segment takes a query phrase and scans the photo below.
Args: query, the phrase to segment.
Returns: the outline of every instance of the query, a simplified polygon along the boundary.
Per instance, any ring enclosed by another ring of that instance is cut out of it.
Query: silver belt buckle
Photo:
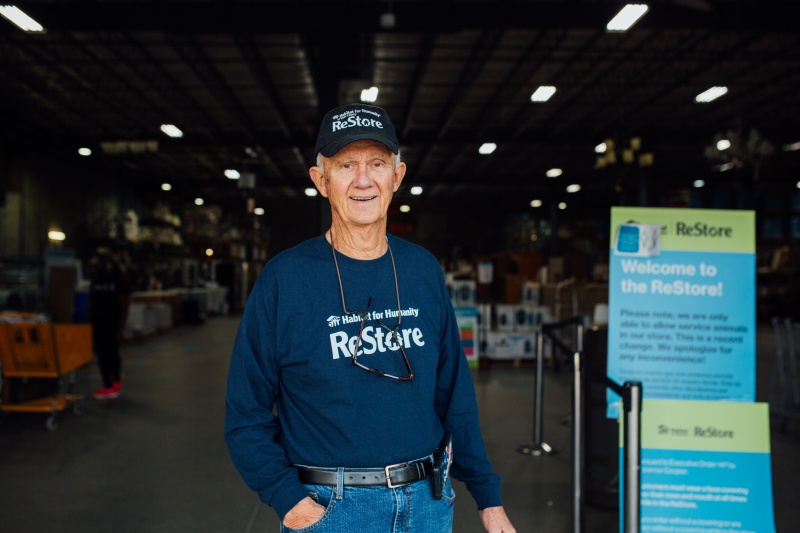
[[[400,485],[393,485],[391,481],[390,474],[390,470],[396,468],[401,467],[408,466],[407,462],[400,463],[386,466],[384,469],[387,485],[388,488],[396,488]]]

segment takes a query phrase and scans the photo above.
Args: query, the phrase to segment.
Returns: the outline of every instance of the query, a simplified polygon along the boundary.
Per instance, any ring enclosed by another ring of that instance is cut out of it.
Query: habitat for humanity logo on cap
[[[351,104],[336,108],[328,112],[323,119],[317,140],[315,152],[326,157],[331,157],[349,143],[360,140],[372,140],[380,142],[385,145],[396,155],[399,151],[399,146],[394,127],[386,112],[380,107],[357,104]]]

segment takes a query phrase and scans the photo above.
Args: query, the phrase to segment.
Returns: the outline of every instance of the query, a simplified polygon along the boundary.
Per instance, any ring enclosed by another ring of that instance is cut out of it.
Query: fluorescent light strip
[[[556,86],[539,86],[536,90],[531,96],[531,102],[546,102],[555,94],[556,90]]]
[[[546,176],[549,178],[555,178],[560,176],[563,174],[563,170],[559,168],[552,168],[547,171],[546,172]]]
[[[483,155],[487,155],[492,153],[496,150],[497,146],[495,143],[485,143],[480,147],[479,148],[479,153]]]
[[[378,88],[373,86],[367,89],[361,90],[361,100],[364,102],[372,103],[376,102],[378,96],[379,90]]]
[[[161,131],[170,137],[175,138],[180,138],[183,136],[183,132],[179,128],[172,124],[162,124],[160,127]]]
[[[699,94],[695,98],[695,102],[700,103],[707,103],[712,101],[722,96],[728,92],[727,87],[721,86],[715,86]]]
[[[787,144],[783,146],[783,150],[786,151],[795,151],[800,150],[800,142],[794,142],[796,143]]]
[[[0,14],[23,31],[27,32],[40,33],[45,31],[44,27],[39,23],[14,5],[2,5],[0,8]]]
[[[610,32],[624,32],[631,28],[649,9],[646,4],[627,4],[613,19],[607,23],[606,30]]]

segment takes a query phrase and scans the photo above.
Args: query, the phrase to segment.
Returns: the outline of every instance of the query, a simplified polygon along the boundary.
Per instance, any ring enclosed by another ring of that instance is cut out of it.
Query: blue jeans
[[[310,496],[318,503],[326,507],[326,511],[320,520],[310,526],[300,529],[285,528],[281,523],[281,533],[451,533],[452,529],[455,494],[448,478],[443,492],[443,496],[439,501],[433,498],[431,479],[425,479],[409,485],[392,489],[384,486],[368,487],[330,486],[322,485],[306,485]]]

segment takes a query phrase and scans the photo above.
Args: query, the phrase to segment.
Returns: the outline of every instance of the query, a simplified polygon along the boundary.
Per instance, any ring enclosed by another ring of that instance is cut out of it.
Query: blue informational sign
[[[714,400],[755,402],[755,262],[754,213],[750,211],[626,208],[613,208],[612,213],[612,248],[610,254],[608,376],[619,384],[628,381],[642,382],[645,399]],[[619,397],[609,390],[607,416],[617,418],[619,411]]]
[[[661,400],[644,400],[641,429],[640,518],[640,532],[646,533],[775,533],[773,506],[769,432],[769,411],[767,403],[704,402]],[[620,448],[621,465],[624,449]]]

